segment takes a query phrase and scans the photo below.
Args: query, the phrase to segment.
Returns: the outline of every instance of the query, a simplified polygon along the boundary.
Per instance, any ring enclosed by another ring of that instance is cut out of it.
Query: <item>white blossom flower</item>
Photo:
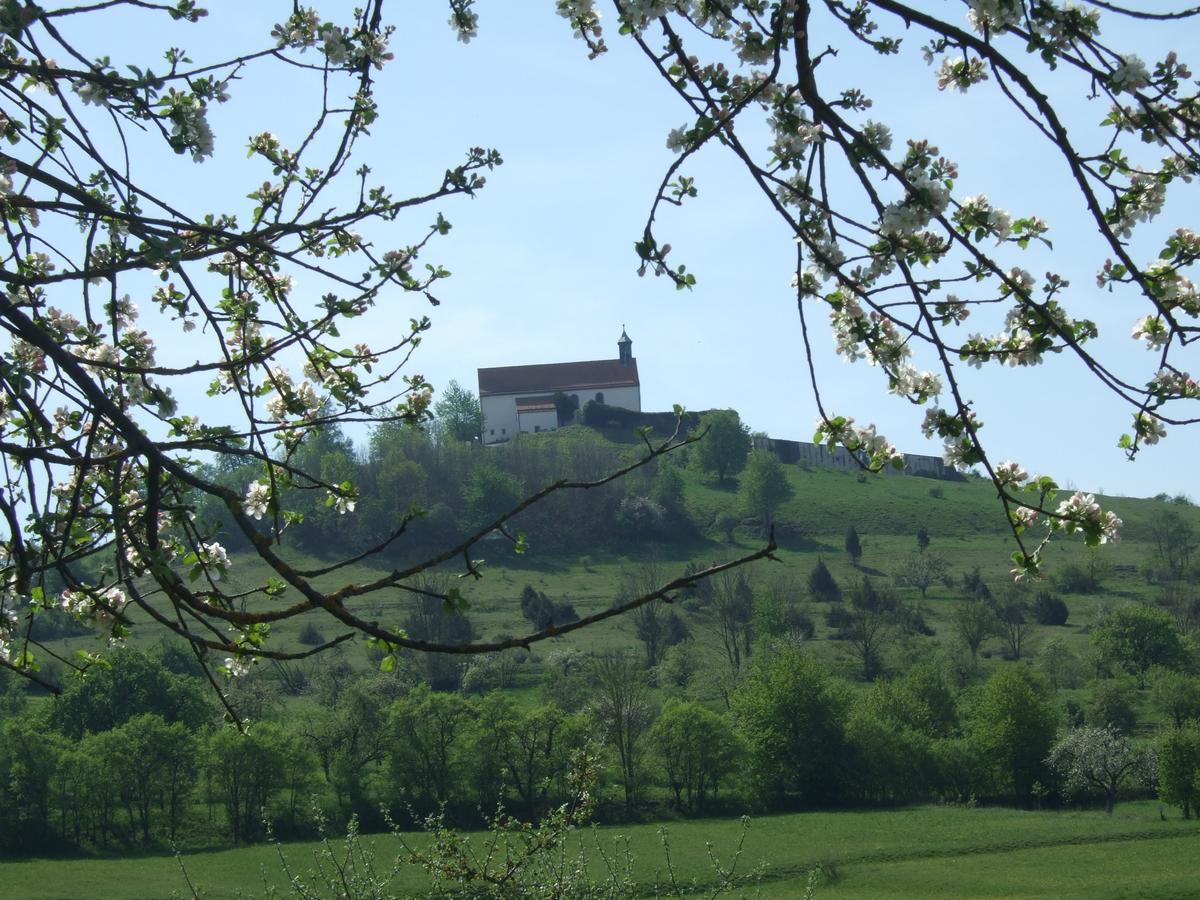
[[[995,467],[995,473],[998,481],[1002,484],[1019,484],[1023,483],[1029,479],[1029,474],[1018,463],[1011,461],[1003,461]]]
[[[202,543],[197,553],[199,560],[216,580],[221,580],[227,572],[231,564],[225,549],[220,543],[215,542]]]
[[[983,34],[988,31],[994,34],[1020,21],[1022,14],[1022,0],[968,0],[969,9],[967,17],[969,22],[978,33]]]
[[[1166,427],[1159,418],[1151,413],[1145,412],[1138,412],[1134,418],[1134,428],[1140,440],[1147,445],[1152,445],[1158,443],[1160,439],[1166,436]]]
[[[257,520],[261,519],[266,515],[270,498],[270,487],[266,483],[255,481],[249,485],[243,502],[247,513]]]
[[[956,56],[947,56],[942,59],[937,75],[938,90],[944,90],[948,87],[952,86],[964,94],[973,85],[988,79],[988,74],[982,60],[977,57],[968,59]]]
[[[1170,341],[1171,333],[1166,321],[1161,316],[1153,315],[1148,315],[1136,322],[1131,332],[1131,337],[1135,340],[1144,340],[1150,349],[1159,349]]]
[[[1121,63],[1113,70],[1108,79],[1110,85],[1115,91],[1131,93],[1150,84],[1150,76],[1145,64],[1138,56],[1130,54],[1121,58]]]

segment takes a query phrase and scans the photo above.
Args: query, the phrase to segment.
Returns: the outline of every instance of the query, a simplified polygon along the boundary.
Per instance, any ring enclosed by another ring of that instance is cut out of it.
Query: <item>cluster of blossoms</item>
[[[998,33],[1009,26],[1020,23],[1023,12],[1022,0],[968,0],[969,8],[967,18],[973,29],[981,34]]]
[[[873,153],[864,154],[868,163],[877,164],[877,161],[873,159],[874,153],[883,153],[891,149],[893,142],[892,132],[885,124],[876,122],[872,120],[867,120],[860,130],[856,144],[870,149]]]
[[[60,606],[62,610],[77,619],[92,618],[99,624],[104,625],[110,624],[115,615],[120,614],[128,603],[128,598],[124,591],[115,586],[99,591],[88,589],[78,591],[68,590],[61,593]]]
[[[268,399],[266,405],[267,411],[273,420],[282,422],[287,418],[289,413],[300,415],[303,419],[310,421],[316,418],[320,410],[321,400],[311,382],[306,379],[297,386],[293,384],[290,373],[281,367],[275,367],[271,373],[271,380],[278,391]]]
[[[1006,211],[992,206],[988,198],[983,195],[965,198],[959,205],[953,216],[955,222],[967,234],[974,234],[977,241],[986,235],[994,236],[998,245],[1007,240],[1012,233],[1012,218]]]
[[[825,134],[821,125],[801,118],[796,122],[785,125],[772,117],[768,122],[774,137],[771,149],[776,159],[791,167],[796,167],[805,157],[809,147],[814,144],[822,143],[825,139]]]
[[[286,47],[301,50],[319,46],[331,66],[342,68],[356,68],[366,62],[379,69],[394,56],[387,51],[388,41],[387,34],[379,34],[363,29],[350,30],[321,20],[316,11],[309,7],[298,7],[285,22],[274,25],[271,34],[279,48]],[[464,28],[471,18],[477,26],[478,16],[468,10],[462,20]],[[464,4],[458,0],[459,5],[470,6],[470,0]]]
[[[1134,415],[1134,430],[1139,440],[1144,444],[1151,445],[1158,443],[1160,439],[1166,436],[1166,428],[1160,419],[1151,413],[1140,411]]]
[[[249,674],[252,665],[257,661],[255,657],[237,656],[235,657],[226,657],[222,670],[228,677],[241,677]]]
[[[327,492],[327,504],[333,507],[337,513],[342,515],[355,510],[357,503],[357,495],[350,491],[340,490],[336,492],[331,490]]]
[[[901,469],[904,465],[904,455],[882,435],[878,433],[875,425],[871,424],[865,427],[855,426],[853,418],[837,416],[829,418],[818,418],[813,443],[826,445],[832,448],[840,444],[852,453],[867,457],[865,461],[868,467],[877,471],[887,466]]]
[[[1136,322],[1131,332],[1131,337],[1135,340],[1144,340],[1149,348],[1158,349],[1166,345],[1170,340],[1171,332],[1165,320],[1160,316],[1151,314],[1144,317]]]
[[[931,372],[922,372],[911,366],[906,365],[899,367],[892,379],[891,392],[901,396],[913,398],[919,403],[924,403],[929,399],[940,394],[943,386],[940,376]]]
[[[966,410],[967,423],[960,415],[953,414],[942,408],[935,406],[926,411],[921,427],[923,435],[927,438],[939,437],[943,440],[944,451],[943,455],[945,463],[956,468],[964,468],[980,461],[981,457],[971,435],[982,427],[973,410]]]
[[[1148,384],[1149,391],[1163,398],[1200,398],[1200,384],[1187,373],[1165,368],[1160,370]]]
[[[1180,309],[1192,316],[1200,316],[1200,295],[1193,281],[1181,275],[1169,260],[1156,260],[1144,268],[1144,274],[1158,303],[1166,309]],[[1188,232],[1191,238],[1195,239],[1196,235]]]
[[[600,24],[600,14],[595,8],[594,0],[556,0],[556,8],[558,15],[568,20],[573,28],[573,33],[576,38],[582,38],[594,36],[598,38],[602,32]]]
[[[225,549],[219,542],[209,542],[201,544],[197,552],[197,556],[200,562],[217,581],[225,577],[231,564]]]
[[[1092,495],[1078,491],[1058,506],[1056,513],[1059,518],[1052,520],[1052,527],[1068,534],[1083,531],[1089,547],[1117,540],[1122,522],[1112,511],[1103,511]]]
[[[0,660],[7,662],[12,661],[14,647],[19,636],[19,621],[17,613],[5,605],[0,605]],[[11,599],[11,595],[7,591],[4,596]]]
[[[946,56],[942,60],[937,75],[938,90],[944,90],[948,87],[952,86],[964,94],[972,86],[987,80],[989,76],[982,60],[976,56],[971,58]]]
[[[271,493],[269,485],[258,481],[249,484],[244,500],[245,512],[256,520],[262,519],[267,513]]]
[[[1003,461],[995,467],[995,477],[1000,484],[1005,486],[1010,485],[1018,486],[1029,480],[1030,475],[1018,463],[1011,461]]]
[[[918,172],[908,177],[908,193],[905,200],[888,204],[884,209],[880,218],[880,229],[884,234],[895,237],[914,234],[922,229],[935,217],[944,212],[950,202],[950,190],[944,182],[924,172]]]
[[[179,152],[190,151],[194,160],[199,161],[212,155],[214,148],[214,136],[207,119],[207,107],[195,93],[172,90],[162,99],[161,104],[164,108],[164,116],[170,120],[172,129],[169,138],[170,145]]]
[[[1108,78],[1108,84],[1114,91],[1132,93],[1150,84],[1150,77],[1145,63],[1134,54],[1121,57],[1120,63],[1110,74]]]
[[[1154,174],[1138,172],[1131,176],[1129,186],[1121,197],[1117,206],[1110,214],[1114,229],[1121,237],[1129,237],[1138,222],[1148,222],[1160,213],[1166,198],[1166,185],[1163,179]]]
[[[1035,4],[1032,10],[1032,30],[1051,47],[1061,50],[1066,49],[1081,37],[1097,37],[1100,31],[1100,10],[1073,2],[1068,2],[1060,6],[1053,3],[1043,3]]]

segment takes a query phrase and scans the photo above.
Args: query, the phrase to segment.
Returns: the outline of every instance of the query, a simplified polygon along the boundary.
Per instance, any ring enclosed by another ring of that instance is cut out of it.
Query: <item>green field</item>
[[[1158,804],[1146,801],[1124,804],[1110,817],[1098,812],[1040,812],[931,806],[891,811],[858,811],[765,816],[751,820],[738,870],[747,873],[761,865],[761,878],[742,892],[747,896],[787,897],[800,895],[814,867],[822,870],[818,895],[836,898],[899,897],[1193,897],[1200,894],[1200,823],[1160,818]],[[164,854],[103,859],[35,860],[0,864],[0,879],[5,897],[121,899],[166,897],[187,891],[178,860]],[[276,849],[265,845],[251,848],[185,855],[182,862],[203,897],[263,896],[268,886],[285,887]],[[742,829],[736,820],[695,820],[672,822],[666,829],[677,882],[700,890],[714,881],[705,843],[727,864]],[[593,871],[601,872],[598,846],[611,854],[626,836],[634,853],[633,878],[646,897],[668,879],[660,826],[606,826],[580,833]],[[418,895],[429,885],[421,871],[406,868],[389,889],[395,896]],[[312,843],[297,843],[284,848],[292,868],[301,874],[312,868]],[[381,863],[390,859],[397,845],[390,835],[363,839],[375,845]]]

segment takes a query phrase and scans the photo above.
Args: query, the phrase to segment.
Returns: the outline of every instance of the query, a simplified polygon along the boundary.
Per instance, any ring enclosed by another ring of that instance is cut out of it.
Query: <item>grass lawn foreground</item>
[[[1111,818],[1099,811],[1045,812],[929,806],[890,811],[845,811],[765,816],[752,819],[738,871],[747,872],[765,862],[758,892],[765,897],[800,896],[815,865],[836,877],[822,879],[816,896],[836,898],[900,897],[905,898],[1002,897],[1180,898],[1200,896],[1200,823],[1160,817],[1157,802],[1143,801],[1120,805]],[[123,899],[186,896],[187,889],[177,860],[165,854],[136,857],[22,861],[0,864],[0,883],[5,897]],[[262,845],[243,849],[188,854],[183,858],[190,878],[205,898],[262,896],[268,883],[278,889],[286,887],[275,848]],[[740,821],[711,820],[677,821],[667,828],[672,862],[678,883],[701,888],[713,880],[706,842],[726,865],[740,836]],[[653,896],[655,882],[667,879],[659,825],[606,826],[581,834],[596,872],[601,868],[596,842],[610,854],[617,841],[627,837],[635,855],[633,878]],[[407,869],[391,887],[396,897],[421,895],[428,884],[422,872]],[[284,848],[292,868],[300,874],[311,870],[313,843],[295,843]],[[363,839],[376,845],[380,865],[385,865],[397,844],[384,834]],[[750,886],[743,895],[758,895]]]

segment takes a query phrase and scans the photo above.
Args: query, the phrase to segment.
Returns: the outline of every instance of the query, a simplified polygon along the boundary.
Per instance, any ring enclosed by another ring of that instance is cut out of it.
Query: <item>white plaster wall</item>
[[[523,432],[552,431],[557,429],[557,410],[547,410],[532,412],[518,413],[519,429]]]
[[[483,439],[484,444],[496,443],[511,439],[517,432],[517,420],[514,394],[482,397],[481,404],[484,418]]]
[[[603,403],[609,406],[614,406],[641,412],[640,393],[640,388],[636,386],[630,387],[616,387],[585,391],[571,391],[578,394],[581,408],[589,401],[595,400],[597,392],[603,394]]]

